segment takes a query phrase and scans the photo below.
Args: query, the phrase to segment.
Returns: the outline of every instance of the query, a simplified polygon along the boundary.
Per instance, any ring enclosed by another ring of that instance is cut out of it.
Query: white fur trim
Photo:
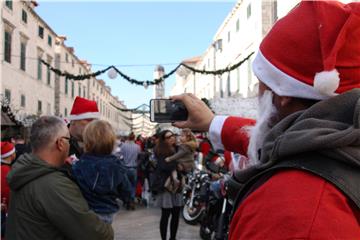
[[[330,71],[323,71],[315,74],[314,83],[314,88],[321,93],[325,95],[330,95],[328,96],[334,95],[334,94],[340,83],[339,72],[335,69],[334,69]]]
[[[85,113],[76,115],[69,115],[68,119],[71,121],[75,120],[92,119],[99,119],[101,116],[99,112],[89,112]]]
[[[5,158],[11,156],[14,152],[15,154],[15,149],[14,147],[11,151],[1,155],[1,158]]]
[[[327,95],[322,94],[316,89],[312,86],[306,84],[292,77],[285,73],[280,70],[267,60],[259,50],[256,57],[253,62],[253,70],[258,79],[272,89],[277,95],[281,96],[285,96],[303,98],[309,99],[320,100],[326,99],[337,94]]]
[[[222,143],[221,136],[222,129],[225,121],[228,117],[229,116],[215,116],[212,121],[210,125],[209,132],[209,138],[215,150],[223,150],[224,148],[224,147]]]

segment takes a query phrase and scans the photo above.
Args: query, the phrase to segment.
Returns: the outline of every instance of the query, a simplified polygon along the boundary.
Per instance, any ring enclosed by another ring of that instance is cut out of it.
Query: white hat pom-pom
[[[340,80],[339,76],[339,72],[335,69],[334,69],[330,71],[323,71],[315,74],[314,83],[314,88],[320,93],[327,96],[332,96],[334,95],[336,90],[339,86]]]

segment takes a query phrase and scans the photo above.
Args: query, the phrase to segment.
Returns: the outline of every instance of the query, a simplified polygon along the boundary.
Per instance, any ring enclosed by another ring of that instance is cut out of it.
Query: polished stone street
[[[157,208],[153,207],[148,208],[144,207],[137,207],[136,211],[127,211],[122,208],[114,218],[113,226],[116,240],[157,240],[161,239],[159,231],[159,225],[161,210]],[[199,225],[195,226],[192,226],[185,223],[180,215],[180,222],[178,231],[177,236],[177,240],[193,240],[200,239],[199,234]],[[169,229],[168,231],[168,238],[169,236]]]

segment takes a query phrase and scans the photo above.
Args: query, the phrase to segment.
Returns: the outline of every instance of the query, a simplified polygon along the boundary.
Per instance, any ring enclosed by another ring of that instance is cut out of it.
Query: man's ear
[[[65,144],[63,140],[60,138],[56,140],[56,148],[61,151],[65,148]]]

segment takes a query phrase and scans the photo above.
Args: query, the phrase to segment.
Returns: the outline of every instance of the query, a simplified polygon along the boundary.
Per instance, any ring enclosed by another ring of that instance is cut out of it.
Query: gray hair
[[[48,146],[48,144],[58,137],[58,135],[66,129],[66,125],[64,121],[60,118],[53,116],[44,116],[36,120],[32,126],[31,130],[30,139],[31,146],[34,151],[40,150],[40,149]]]

